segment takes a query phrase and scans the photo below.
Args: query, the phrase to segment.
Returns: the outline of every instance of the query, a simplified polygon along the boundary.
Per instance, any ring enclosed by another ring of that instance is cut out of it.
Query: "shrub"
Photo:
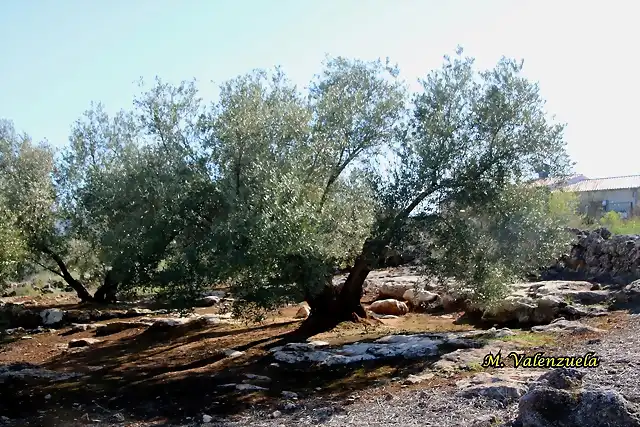
[[[635,217],[628,219],[623,219],[619,213],[614,211],[608,211],[600,220],[600,225],[608,229],[612,234],[623,235],[640,234],[640,217]]]

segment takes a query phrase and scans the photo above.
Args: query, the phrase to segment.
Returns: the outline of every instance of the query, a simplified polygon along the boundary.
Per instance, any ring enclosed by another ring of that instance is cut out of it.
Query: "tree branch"
[[[54,269],[45,265],[34,258],[30,258],[31,261],[43,268],[61,277],[61,278],[65,278],[64,277],[59,271],[57,271]]]

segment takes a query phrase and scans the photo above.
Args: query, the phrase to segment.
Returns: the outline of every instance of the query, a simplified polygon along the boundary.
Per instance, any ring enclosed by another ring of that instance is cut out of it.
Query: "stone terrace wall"
[[[597,282],[625,285],[640,278],[640,235],[612,235],[605,227],[594,231],[570,230],[578,236],[570,251],[570,255],[565,257],[542,275],[544,280],[560,279],[565,280],[585,280]]]

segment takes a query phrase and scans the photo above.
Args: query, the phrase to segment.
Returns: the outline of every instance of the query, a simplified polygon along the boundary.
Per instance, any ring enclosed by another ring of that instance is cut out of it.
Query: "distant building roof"
[[[578,182],[583,181],[589,179],[583,175],[574,175],[572,176],[560,178],[556,177],[544,178],[538,179],[532,182],[531,185],[537,187],[546,186],[552,188],[564,187],[570,185],[574,184]]]
[[[626,176],[612,177],[605,178],[587,179],[563,186],[563,189],[567,191],[577,192],[600,191],[626,189],[640,188],[640,175],[630,175]]]

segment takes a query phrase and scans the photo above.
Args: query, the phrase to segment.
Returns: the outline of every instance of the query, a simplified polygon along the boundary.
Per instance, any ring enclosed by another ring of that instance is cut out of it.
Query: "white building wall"
[[[638,206],[640,189],[620,189],[618,190],[611,190],[582,192],[578,193],[580,200],[580,208],[581,212],[594,216],[598,216],[606,211],[602,207],[602,202],[606,200],[610,206],[613,203],[631,203],[631,208],[633,211],[627,213],[629,216],[638,211]]]

